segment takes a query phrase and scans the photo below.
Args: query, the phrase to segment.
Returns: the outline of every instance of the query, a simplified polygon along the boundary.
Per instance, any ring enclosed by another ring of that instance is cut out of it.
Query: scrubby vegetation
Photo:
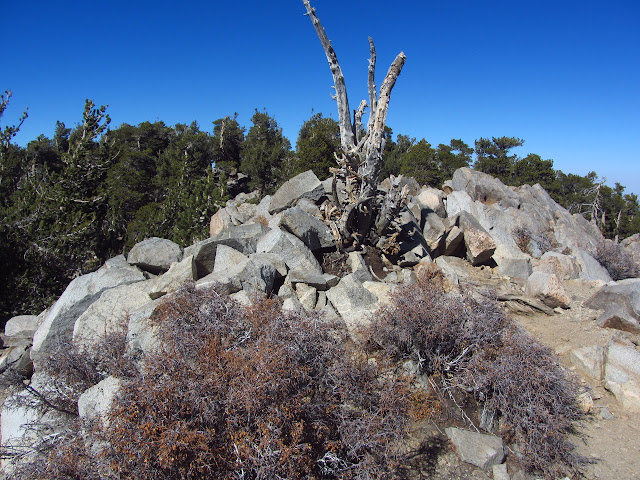
[[[78,435],[69,435],[49,453],[22,467],[15,478],[137,478],[142,479],[257,478],[338,478],[347,479],[392,478],[401,457],[398,449],[412,415],[415,396],[404,378],[390,375],[345,345],[344,329],[317,316],[283,312],[276,300],[258,299],[251,308],[243,308],[215,290],[195,290],[192,286],[177,293],[156,310],[152,319],[164,346],[144,359],[138,372],[126,378],[108,418],[109,428],[93,425],[91,437],[100,449],[78,441]]]
[[[160,347],[140,357],[140,352],[126,351],[123,334],[105,337],[100,348],[70,351],[47,362],[53,388],[39,393],[63,412],[76,415],[79,393],[109,375],[116,376],[124,382],[104,422],[78,419],[42,446],[31,462],[20,465],[12,478],[72,479],[123,478],[156,479],[240,478],[375,479],[403,478],[409,464],[404,445],[414,420],[428,420],[446,428],[447,407],[466,422],[482,422],[482,427],[502,436],[523,465],[550,478],[578,473],[583,462],[568,439],[583,415],[577,405],[579,385],[562,369],[553,353],[518,329],[495,302],[448,285],[436,268],[421,275],[416,283],[398,288],[390,304],[379,309],[368,332],[365,351],[348,340],[344,326],[317,315],[282,311],[277,299],[257,298],[251,307],[243,307],[215,289],[196,289],[192,284],[173,294],[155,310],[150,321],[156,329]],[[407,360],[417,368],[407,370]]]
[[[610,240],[606,239],[597,246],[594,257],[602,266],[604,266],[613,280],[622,280],[628,278],[634,278],[640,276],[640,267],[635,261],[632,255],[623,249],[622,245]]]
[[[576,401],[580,391],[578,384],[560,365],[553,352],[540,344],[514,325],[496,303],[468,292],[448,287],[440,271],[434,269],[418,279],[417,283],[398,288],[391,304],[380,309],[370,329],[369,340],[372,348],[378,349],[397,361],[409,359],[418,365],[419,370],[439,383],[443,390],[473,397],[483,409],[484,423],[493,424],[506,441],[512,443],[528,469],[541,472],[552,478],[577,472],[585,460],[575,453],[575,446],[569,442],[567,435],[576,432],[575,428],[582,415]]]

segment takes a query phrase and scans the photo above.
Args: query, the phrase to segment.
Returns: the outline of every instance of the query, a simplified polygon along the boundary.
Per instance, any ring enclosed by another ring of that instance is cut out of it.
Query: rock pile
[[[374,249],[336,254],[336,239],[326,218],[325,201],[332,193],[331,180],[322,182],[309,170],[286,182],[274,195],[260,199],[254,194],[240,194],[211,218],[210,238],[183,249],[167,239],[150,238],[134,246],[126,258],[122,255],[107,261],[98,271],[74,279],[54,305],[39,315],[14,317],[5,325],[4,351],[0,359],[0,373],[11,367],[35,384],[48,381],[39,374],[39,363],[53,350],[73,342],[91,348],[103,334],[125,326],[128,349],[143,353],[154,349],[157,341],[147,321],[160,299],[190,281],[202,289],[217,282],[238,302],[247,303],[255,292],[280,296],[284,308],[320,311],[343,320],[354,340],[372,312],[385,302],[394,285],[411,282],[421,267],[434,261],[453,283],[464,282],[484,290],[490,286],[509,307],[554,313],[554,309],[568,309],[573,301],[563,286],[568,282],[585,282],[600,289],[584,306],[602,311],[600,326],[640,334],[640,278],[614,282],[592,254],[604,239],[596,226],[556,204],[540,185],[510,188],[491,176],[461,167],[442,190],[415,185],[398,220],[397,249],[385,253]],[[628,410],[640,411],[640,354],[636,345],[620,338],[606,348],[589,346],[571,352],[571,361],[582,374],[604,384]],[[19,447],[37,442],[24,423],[35,420],[51,424],[54,431],[65,418],[7,405],[2,410],[2,444]],[[477,434],[470,436],[451,428],[447,433],[460,451],[463,459],[485,468],[504,461],[500,439]],[[119,383],[110,377],[82,394],[79,415],[87,418],[105,413]],[[621,244],[633,255],[638,255],[639,239],[632,237]],[[461,453],[465,442],[481,445],[471,452]],[[376,265],[366,259],[373,255],[379,259]]]

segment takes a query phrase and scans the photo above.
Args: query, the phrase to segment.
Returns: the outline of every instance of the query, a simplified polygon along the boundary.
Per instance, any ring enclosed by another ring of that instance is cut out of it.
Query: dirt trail
[[[611,480],[631,480],[640,479],[640,414],[624,411],[613,395],[604,389],[601,383],[594,383],[584,379],[585,383],[591,387],[594,404],[592,411],[582,429],[587,438],[575,440],[579,453],[585,456],[598,459],[597,463],[587,466],[585,473],[586,479]],[[566,354],[574,348],[596,345],[606,347],[612,337],[620,335],[638,341],[637,337],[612,329],[598,327],[596,323],[598,312],[584,307],[582,303],[597,291],[597,287],[578,281],[570,281],[565,284],[565,288],[572,298],[571,308],[553,316],[535,314],[530,316],[512,315],[529,333],[541,342],[551,347],[569,367]]]

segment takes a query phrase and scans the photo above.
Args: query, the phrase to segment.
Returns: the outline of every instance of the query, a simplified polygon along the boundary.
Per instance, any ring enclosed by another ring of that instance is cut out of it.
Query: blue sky
[[[336,50],[345,75],[352,109],[366,96],[367,36],[373,36],[378,53],[378,85],[396,54],[403,50],[408,59],[391,97],[388,124],[395,132],[426,139],[435,146],[458,137],[471,145],[478,137],[515,136],[526,140],[515,152],[522,156],[532,152],[554,160],[555,168],[583,175],[593,169],[611,185],[617,181],[640,195],[640,3],[632,1],[543,1],[532,2],[457,0],[442,1],[316,0],[312,2]],[[198,122],[203,130],[212,131],[211,121],[238,111],[240,123],[248,127],[255,108],[267,110],[279,123],[294,145],[298,130],[313,111],[336,117],[335,103],[330,99],[332,80],[324,54],[300,0],[244,1],[165,1],[55,2],[11,0],[3,6],[2,55],[0,62],[0,89],[14,92],[2,124],[13,123],[27,106],[30,114],[16,141],[22,145],[42,134],[51,137],[57,119],[71,126],[79,122],[86,97],[107,105],[113,126],[160,120],[168,124]]]

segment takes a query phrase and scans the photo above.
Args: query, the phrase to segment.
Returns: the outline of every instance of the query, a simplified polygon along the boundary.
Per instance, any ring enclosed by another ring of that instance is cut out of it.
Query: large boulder
[[[4,335],[4,346],[12,346],[24,343],[31,343],[34,335],[42,318],[34,315],[21,315],[19,316],[15,316],[8,320],[5,326]]]
[[[211,241],[220,245],[225,245],[233,248],[247,255],[251,254],[256,252],[257,241],[270,231],[269,227],[258,223],[249,223],[241,225],[229,227],[210,239]]]
[[[298,175],[285,182],[273,195],[268,209],[270,214],[273,214],[284,210],[294,205],[300,198],[306,198],[314,202],[320,199],[324,192],[324,186],[313,172],[309,170]]]
[[[446,434],[454,445],[458,454],[463,461],[484,469],[489,469],[494,465],[501,464],[505,456],[503,440],[500,437],[473,432],[451,427],[445,429]]]
[[[533,262],[533,270],[537,272],[542,272],[556,275],[559,280],[566,280],[577,279],[580,274],[580,267],[574,256],[570,255],[565,255],[557,252],[549,251],[543,254],[539,259]]]
[[[467,258],[472,265],[479,265],[489,260],[495,252],[496,244],[494,240],[473,216],[466,212],[461,212],[457,217],[455,223],[464,233],[464,241],[467,254]]]
[[[122,385],[122,381],[116,377],[110,376],[104,379],[97,384],[82,393],[78,401],[78,412],[81,419],[86,420],[100,419],[104,425],[108,425],[108,420],[106,415],[110,409],[117,394]]]
[[[595,281],[612,282],[612,278],[604,267],[589,253],[581,248],[576,248],[573,252],[577,262],[580,267],[580,271],[579,278]]]
[[[130,265],[121,256],[107,261],[103,267],[96,271],[79,277],[73,280],[53,306],[34,335],[31,357],[36,362],[61,344],[70,342],[76,320],[106,290],[122,285],[127,285],[145,280],[145,277],[139,269]]]
[[[518,249],[513,247],[507,247],[501,244],[496,247],[493,258],[497,265],[498,274],[516,278],[527,279],[532,273],[531,257]]]
[[[309,272],[323,273],[319,263],[313,254],[301,240],[292,234],[279,229],[273,229],[259,240],[256,249],[258,253],[273,253],[279,255],[286,264],[289,269],[296,269],[305,270]]]
[[[225,229],[230,227],[234,225],[231,216],[225,206],[213,214],[210,220],[210,237],[217,235]]]
[[[599,383],[603,379],[604,365],[604,355],[605,351],[602,346],[594,345],[574,349],[568,352],[566,358],[567,362],[574,367],[583,375],[591,380]]]
[[[128,324],[128,315],[132,312],[138,310],[151,302],[149,294],[153,286],[153,280],[123,285],[104,291],[75,321],[73,329],[73,342],[84,347],[90,347],[99,343],[105,334],[113,333],[119,331],[126,331]]]
[[[472,199],[490,205],[497,204],[504,208],[513,207],[518,208],[521,202],[519,197],[515,192],[505,185],[499,180],[485,173],[471,169],[467,167],[462,167],[455,171],[452,178],[452,185],[454,190],[462,191],[466,191]]]
[[[568,308],[571,300],[564,289],[562,285],[554,274],[539,272],[534,272],[528,277],[525,288],[525,294],[531,297],[539,299],[546,305],[552,308],[560,307],[561,308]]]
[[[424,187],[412,198],[416,203],[425,213],[432,212],[443,218],[446,217],[446,210],[444,204],[444,191],[429,187]]]
[[[306,212],[301,208],[297,206],[283,211],[279,221],[279,226],[283,228],[301,240],[311,251],[315,251],[331,247],[335,247],[335,239],[328,226],[320,219]]]
[[[588,307],[597,310],[604,310],[598,321],[599,325],[605,327],[613,328],[637,334],[640,334],[640,279],[627,279],[616,282],[612,282],[604,286],[583,304]]]
[[[181,247],[170,240],[156,237],[151,237],[136,244],[130,251],[127,257],[128,264],[135,265],[144,270],[154,274],[158,274],[167,271],[173,263],[181,260],[183,253]]]
[[[193,256],[196,265],[197,277],[201,278],[213,272],[218,242],[211,238],[205,240],[196,242],[196,243],[184,249],[183,257]]]
[[[204,277],[197,282],[198,288],[204,288],[216,284],[221,284],[228,293],[234,293],[244,289],[249,293],[260,292],[270,294],[278,271],[277,266],[268,256],[257,254],[247,256],[236,250],[225,245],[218,245],[216,260],[213,273]]]
[[[355,274],[349,274],[341,279],[337,285],[327,291],[327,297],[333,306],[343,319],[350,335],[355,341],[361,341],[361,331],[370,325],[370,316],[378,307],[378,299],[376,295],[364,287],[362,283]]]
[[[186,283],[197,280],[197,270],[194,257],[190,255],[179,262],[173,264],[167,272],[151,280],[151,287],[149,293],[150,299],[156,299],[176,290]]]
[[[617,399],[626,409],[636,412],[640,412],[640,352],[632,342],[618,338],[613,338],[607,346],[604,380],[605,388],[612,392]]]

